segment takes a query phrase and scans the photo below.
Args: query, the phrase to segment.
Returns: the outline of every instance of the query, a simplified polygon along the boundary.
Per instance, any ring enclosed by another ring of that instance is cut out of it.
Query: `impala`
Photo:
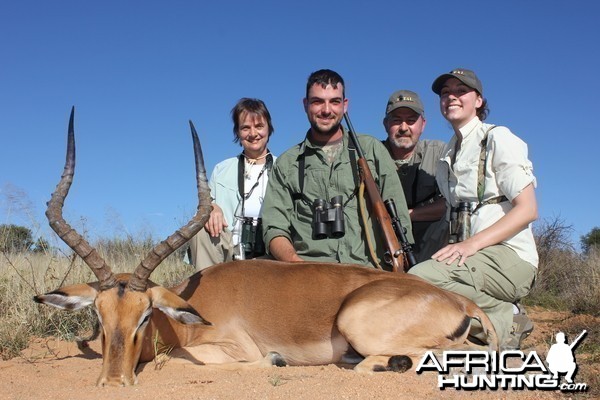
[[[114,274],[95,249],[63,219],[62,208],[73,179],[75,164],[75,147],[72,109],[69,124],[66,164],[61,179],[48,204],[46,214],[53,230],[92,270],[98,281],[64,287],[33,298],[37,302],[72,311],[92,304],[100,322],[103,364],[97,385],[129,385],[137,383],[136,368],[139,363],[154,359],[153,340],[157,335],[161,342],[177,348],[191,361],[201,365],[209,364],[228,369],[276,365],[308,365],[352,363],[358,371],[410,369],[412,359],[431,349],[471,348],[475,345],[467,339],[472,318],[477,319],[488,334],[488,349],[497,350],[498,342],[493,326],[484,312],[471,301],[459,295],[438,288],[416,277],[407,274],[386,272],[360,266],[310,262],[288,263],[257,259],[219,264],[196,273],[177,286],[167,289],[149,281],[150,274],[166,257],[192,238],[204,225],[209,216],[211,199],[200,145],[194,125],[190,122],[194,147],[199,204],[197,212],[189,222],[150,251],[131,274]]]

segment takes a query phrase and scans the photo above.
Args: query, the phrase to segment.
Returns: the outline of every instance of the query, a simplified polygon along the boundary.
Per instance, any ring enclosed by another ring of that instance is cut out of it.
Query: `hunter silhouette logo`
[[[549,369],[552,373],[554,379],[559,379],[559,374],[566,373],[566,380],[569,384],[573,383],[573,378],[577,368],[574,355],[574,350],[587,333],[584,329],[579,336],[569,345],[563,332],[558,332],[556,335],[556,343],[552,345],[547,355],[546,360]]]
[[[439,355],[432,351],[427,351],[416,368],[417,375],[429,371],[438,372],[438,387],[442,390],[449,388],[460,390],[503,390],[514,389],[521,390],[525,389],[534,390],[559,390],[563,392],[584,392],[588,390],[587,383],[575,383],[573,379],[577,370],[574,354],[576,348],[587,334],[585,329],[568,345],[564,332],[556,333],[556,343],[552,345],[547,354],[545,363],[542,356],[538,355],[536,351],[506,350],[501,352],[480,350],[476,351],[460,351],[448,350]],[[565,382],[561,383],[561,375],[566,375]]]

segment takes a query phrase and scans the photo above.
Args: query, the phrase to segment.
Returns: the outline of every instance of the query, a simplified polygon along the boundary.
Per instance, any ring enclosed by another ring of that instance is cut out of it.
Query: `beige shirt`
[[[530,184],[536,185],[532,164],[528,157],[528,151],[526,143],[516,136],[506,127],[498,126],[489,131],[487,146],[487,164],[485,170],[485,189],[483,201],[499,196],[505,196],[510,200],[495,204],[486,204],[472,214],[471,221],[471,235],[478,233],[495,223],[513,208],[512,201]],[[456,207],[460,201],[468,201],[474,205],[478,204],[477,189],[478,171],[481,148],[480,144],[485,134],[492,125],[483,123],[476,117],[460,130],[463,140],[457,152],[455,165],[451,167],[457,140],[456,134],[446,146],[442,154],[436,177],[441,192],[451,207]],[[502,243],[513,249],[522,259],[537,267],[538,257],[531,225]]]

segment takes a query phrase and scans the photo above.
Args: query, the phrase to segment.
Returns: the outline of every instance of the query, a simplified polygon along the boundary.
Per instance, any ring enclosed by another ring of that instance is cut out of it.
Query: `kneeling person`
[[[254,258],[264,254],[264,245],[262,241],[262,226],[261,221],[262,207],[268,180],[275,158],[268,150],[267,145],[270,137],[274,131],[269,111],[263,101],[257,99],[241,98],[231,111],[233,123],[234,140],[244,148],[241,154],[218,163],[212,172],[209,184],[214,202],[212,203],[213,209],[205,226],[190,242],[191,260],[193,265],[200,270],[215,264],[236,259]]]

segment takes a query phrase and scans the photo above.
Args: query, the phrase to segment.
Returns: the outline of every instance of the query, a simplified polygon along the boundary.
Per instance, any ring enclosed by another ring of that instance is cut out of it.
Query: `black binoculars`
[[[469,202],[459,202],[458,207],[451,209],[450,220],[450,233],[448,242],[451,244],[464,241],[470,237],[471,223],[470,219],[471,213],[471,207]]]
[[[262,223],[261,218],[256,219],[252,218],[244,218],[241,226],[240,249],[240,259],[245,259],[254,258],[265,254],[265,247],[262,235]]]
[[[324,239],[329,237],[334,238],[340,238],[344,236],[345,232],[344,215],[343,211],[342,196],[339,195],[332,198],[330,203],[323,199],[317,199],[313,201],[313,218],[312,222],[314,239]]]

